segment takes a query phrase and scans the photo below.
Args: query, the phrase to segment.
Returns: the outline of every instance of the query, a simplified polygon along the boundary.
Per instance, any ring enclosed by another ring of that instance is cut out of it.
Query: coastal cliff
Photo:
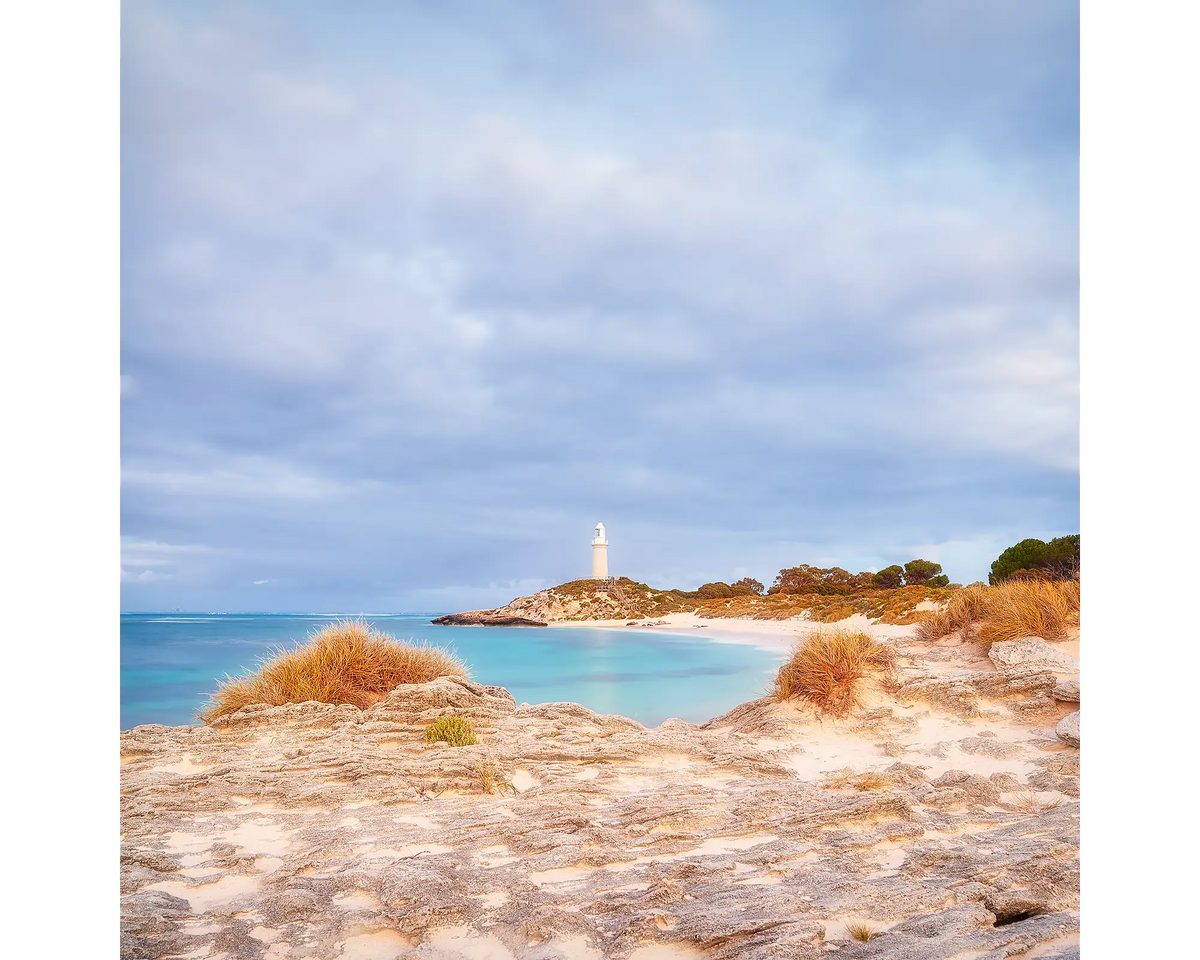
[[[910,636],[892,641],[898,665],[894,683],[871,686],[846,719],[825,718],[792,703],[753,700],[701,726],[670,719],[654,729],[570,703],[518,704],[505,689],[450,677],[398,687],[370,708],[313,703],[247,706],[200,727],[143,726],[121,733],[123,956],[455,960],[816,958],[836,946],[843,957],[1003,957],[1037,948],[1039,958],[1078,957],[1079,683],[1071,644],[994,644],[992,657],[957,639],[921,643]],[[459,747],[424,741],[426,726],[443,715],[471,720],[481,743]]]

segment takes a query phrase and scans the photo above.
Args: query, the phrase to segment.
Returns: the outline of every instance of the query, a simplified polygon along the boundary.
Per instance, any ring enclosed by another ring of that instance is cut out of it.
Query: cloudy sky
[[[134,610],[442,611],[488,605],[589,573],[591,526],[606,522],[612,571],[666,587],[751,575],[769,584],[780,567],[805,562],[867,570],[918,556],[941,561],[954,581],[982,579],[999,550],[1021,538],[1078,532],[1078,11],[1075,2],[914,0],[870,4],[677,0],[500,0],[417,2],[167,4],[124,1],[122,20],[122,609]]]

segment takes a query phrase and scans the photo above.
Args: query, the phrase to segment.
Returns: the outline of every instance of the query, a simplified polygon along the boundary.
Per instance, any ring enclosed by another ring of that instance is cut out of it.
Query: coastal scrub
[[[211,696],[209,706],[197,716],[206,723],[250,704],[278,705],[311,701],[368,707],[382,700],[390,690],[403,684],[427,683],[441,676],[468,677],[467,667],[450,652],[425,644],[401,643],[358,619],[331,623],[310,636],[307,643],[292,650],[279,650],[261,662],[257,671],[237,678],[227,676]]]
[[[925,641],[938,639],[960,630],[964,637],[975,637],[987,648],[997,642],[1035,636],[1051,641],[1066,639],[1070,630],[1080,627],[1080,581],[1011,580],[998,586],[972,586],[959,591],[951,597],[944,609],[933,614],[918,625],[916,636]]]
[[[862,631],[837,630],[827,633],[817,633],[800,642],[780,669],[775,680],[772,695],[777,701],[800,699],[810,703],[822,712],[837,716],[845,716],[858,702],[859,682],[871,672],[891,673],[894,658],[890,650]]]

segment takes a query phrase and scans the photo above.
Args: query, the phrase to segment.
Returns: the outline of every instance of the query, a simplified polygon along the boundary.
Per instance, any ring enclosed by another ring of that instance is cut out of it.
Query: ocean
[[[451,649],[468,664],[473,681],[506,687],[519,702],[573,701],[601,713],[617,713],[654,727],[670,716],[701,724],[743,702],[763,695],[783,658],[780,654],[747,644],[719,642],[697,636],[625,629],[460,627],[431,625],[431,615],[366,615],[361,618],[399,640],[427,641]],[[175,725],[196,723],[195,716],[222,677],[246,672],[277,648],[289,648],[325,624],[345,617],[336,615],[121,614],[121,728],[148,723]]]

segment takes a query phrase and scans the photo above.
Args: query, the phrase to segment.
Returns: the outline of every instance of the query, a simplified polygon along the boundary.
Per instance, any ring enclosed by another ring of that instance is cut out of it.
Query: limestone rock
[[[1080,683],[1078,678],[1068,678],[1057,681],[1052,694],[1055,700],[1066,702],[1080,702]]]
[[[1024,751],[1019,745],[993,738],[985,738],[981,736],[965,738],[959,742],[958,746],[963,752],[975,755],[987,756],[999,759],[1011,759],[1021,756]]]
[[[429,622],[438,625],[470,625],[493,626],[529,627],[547,627],[547,622],[540,620],[506,613],[499,609],[469,611],[447,615],[433,619]]]
[[[952,788],[963,791],[970,799],[980,803],[991,804],[997,803],[1000,798],[1000,790],[996,784],[987,778],[956,769],[948,771],[933,782],[933,786],[941,788]]]
[[[900,701],[923,701],[966,718],[981,716],[984,712],[981,700],[1002,701],[1010,712],[1028,719],[1037,717],[1055,708],[1051,694],[1057,679],[1052,671],[1035,667],[1019,666],[993,672],[973,671],[944,676],[923,675],[907,678],[895,694]]]
[[[1071,746],[1080,747],[1080,712],[1076,711],[1061,720],[1055,728],[1055,732],[1058,738]]]
[[[532,960],[686,955],[715,960],[818,958],[834,945],[845,957],[1009,956],[1064,942],[1078,929],[1078,803],[1070,799],[1078,753],[1046,750],[1038,774],[1025,779],[1037,747],[1013,714],[997,709],[985,726],[938,715],[933,749],[918,720],[939,708],[896,704],[840,720],[817,719],[790,705],[757,700],[701,727],[673,719],[653,729],[570,702],[518,706],[506,690],[454,678],[398,688],[369,710],[315,703],[249,707],[202,728],[144,726],[121,734],[121,955],[259,958],[287,955],[326,960],[371,956],[440,960],[484,955]],[[976,706],[989,697],[1017,706],[1046,694],[1055,678],[1044,670],[952,678]],[[456,748],[424,743],[423,725],[446,712],[473,718],[481,744]],[[1036,786],[1064,794],[1057,807],[1015,811],[1000,796]],[[826,773],[849,760],[852,771],[878,774],[871,789],[828,788]],[[866,918],[886,929],[868,945],[846,940],[843,919]],[[956,746],[984,752],[989,777],[950,768]],[[905,747],[912,763],[887,759]]]
[[[452,715],[465,717],[474,721],[498,721],[510,715],[516,710],[515,699],[505,688],[494,686],[487,686],[456,677],[441,677],[428,683],[400,685],[390,691],[384,700],[367,711],[373,720],[387,720],[400,723],[424,723],[442,716]]]
[[[993,643],[988,652],[989,658],[1001,669],[1017,667],[1050,670],[1056,672],[1077,673],[1079,669],[1079,660],[1065,651],[1048,643],[1040,637],[1027,637],[1014,640]]]

